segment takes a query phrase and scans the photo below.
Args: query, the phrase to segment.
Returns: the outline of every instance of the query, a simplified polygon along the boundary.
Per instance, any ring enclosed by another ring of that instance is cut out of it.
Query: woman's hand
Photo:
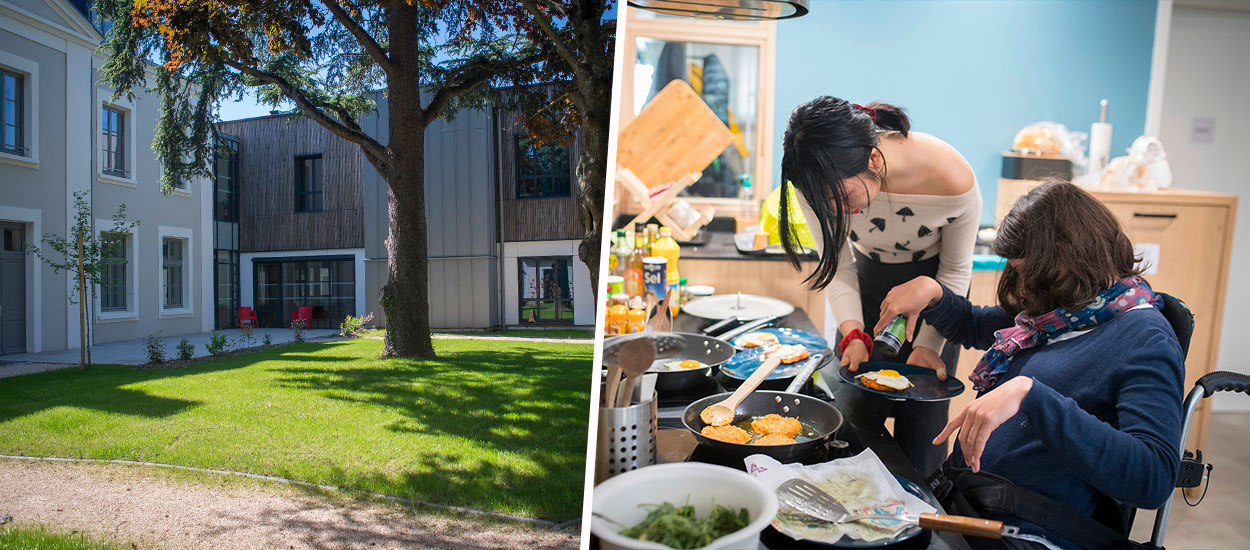
[[[974,401],[949,422],[943,430],[933,441],[933,445],[939,445],[946,441],[955,430],[960,429],[958,438],[965,461],[974,473],[980,471],[980,459],[990,434],[999,426],[1017,413],[1023,400],[1032,387],[1033,381],[1030,377],[1016,376]]]
[[[840,366],[849,366],[849,372],[856,372],[860,364],[868,360],[869,356],[867,348],[865,344],[862,340],[856,339],[849,342],[842,354]]]
[[[907,364],[914,365],[934,370],[939,381],[945,381],[947,377],[946,366],[937,352],[929,348],[922,346],[914,346],[912,351],[907,360]]]
[[[879,334],[897,315],[905,315],[907,319],[906,338],[908,342],[912,340],[919,317],[921,311],[940,300],[943,292],[940,284],[931,277],[921,276],[891,289],[881,304],[879,321],[873,330],[873,334]]]

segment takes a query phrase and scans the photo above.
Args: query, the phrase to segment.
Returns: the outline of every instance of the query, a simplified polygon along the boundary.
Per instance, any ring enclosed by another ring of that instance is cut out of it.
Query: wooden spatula
[[[774,354],[763,363],[756,370],[736,391],[723,401],[710,405],[700,413],[700,418],[707,424],[711,426],[723,426],[733,422],[736,408],[749,394],[755,390],[758,386],[781,362],[780,356]]]

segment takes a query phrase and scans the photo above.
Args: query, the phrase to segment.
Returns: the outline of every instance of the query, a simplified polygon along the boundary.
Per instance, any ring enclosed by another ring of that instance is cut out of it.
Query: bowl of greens
[[[593,492],[591,530],[600,540],[603,549],[632,549],[641,550],[758,548],[758,536],[772,521],[778,510],[776,495],[758,480],[744,472],[725,467],[698,463],[681,463],[650,466],[613,477],[596,487]]]

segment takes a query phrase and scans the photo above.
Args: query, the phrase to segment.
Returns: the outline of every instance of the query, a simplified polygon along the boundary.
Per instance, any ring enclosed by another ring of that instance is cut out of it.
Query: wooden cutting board
[[[618,138],[618,164],[632,171],[647,187],[654,187],[674,181],[693,172],[700,172],[722,153],[733,142],[733,134],[685,81],[675,80],[664,87],[621,132]]]

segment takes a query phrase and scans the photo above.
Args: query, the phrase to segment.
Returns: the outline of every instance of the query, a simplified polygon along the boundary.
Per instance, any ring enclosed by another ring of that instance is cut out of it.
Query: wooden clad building
[[[437,120],[426,132],[426,196],[430,267],[430,317],[433,327],[485,329],[511,325],[593,325],[595,308],[588,271],[575,254],[583,232],[578,215],[575,169],[577,146],[536,146],[528,140],[515,114],[489,110],[460,112],[451,120]],[[263,326],[286,326],[299,307],[312,307],[315,326],[336,327],[344,315],[375,313],[375,324],[383,321],[376,298],[387,277],[385,244],[388,228],[385,182],[364,158],[358,147],[300,116],[286,114],[220,123],[219,130],[237,142],[238,275],[234,284],[238,305],[255,308]],[[361,119],[362,128],[385,144],[389,139],[387,99],[379,93],[376,112]],[[231,284],[217,284],[219,292],[230,292]],[[219,174],[219,183],[231,180]]]

